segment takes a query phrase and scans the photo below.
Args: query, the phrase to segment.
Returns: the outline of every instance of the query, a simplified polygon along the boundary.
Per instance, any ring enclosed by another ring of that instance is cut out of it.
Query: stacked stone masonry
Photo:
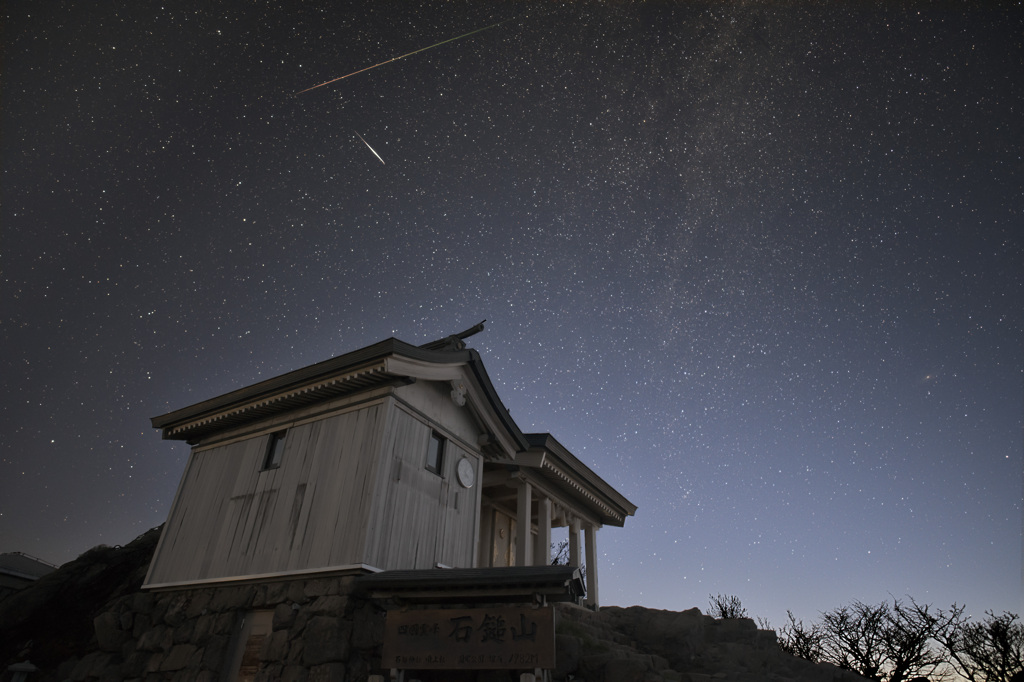
[[[243,615],[256,610],[273,611],[272,632],[262,642],[257,680],[299,682],[366,679],[371,672],[373,657],[378,656],[383,630],[383,611],[353,596],[353,576],[234,586],[210,587],[163,592],[139,592],[114,600],[93,620],[98,650],[63,665],[57,677],[74,681],[146,680],[150,682],[218,681],[233,657]]]

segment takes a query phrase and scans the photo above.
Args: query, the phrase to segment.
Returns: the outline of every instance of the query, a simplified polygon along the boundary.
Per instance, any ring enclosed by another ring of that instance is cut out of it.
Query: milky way
[[[309,3],[284,9],[239,3],[9,4],[4,9],[2,143],[3,400],[0,411],[0,548],[63,563],[95,544],[123,544],[165,519],[188,453],[183,444],[160,441],[147,418],[392,336],[419,344],[488,320],[487,330],[471,339],[522,429],[548,431],[640,507],[625,528],[599,532],[602,602],[673,608],[706,607],[709,593],[737,594],[751,613],[781,624],[787,608],[803,619],[844,603],[907,595],[940,606],[965,602],[971,611],[1021,609],[1022,395],[1024,56],[1020,8],[963,12],[911,4],[831,7],[676,4]],[[297,90],[423,47],[436,48],[296,96]],[[352,138],[354,129],[373,142],[384,166]],[[445,40],[502,22],[463,40]]]

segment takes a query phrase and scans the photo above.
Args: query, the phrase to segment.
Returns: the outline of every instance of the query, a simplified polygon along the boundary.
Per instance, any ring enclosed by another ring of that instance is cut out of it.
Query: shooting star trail
[[[441,45],[467,37],[474,34],[494,28],[511,20],[506,18],[506,20],[492,24],[488,26],[474,30],[456,37],[450,38],[427,47],[421,48],[409,53],[389,59],[385,61],[324,82],[310,87],[295,93],[296,96],[355,75],[405,58],[424,51],[437,47]]]
[[[366,141],[357,131],[354,131],[359,138],[381,162],[382,164],[386,165],[384,161],[381,157]]]

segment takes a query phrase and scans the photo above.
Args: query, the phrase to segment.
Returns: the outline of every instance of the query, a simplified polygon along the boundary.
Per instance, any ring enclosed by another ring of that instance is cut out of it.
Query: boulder
[[[282,630],[290,628],[294,624],[296,615],[299,609],[298,604],[292,603],[282,603],[275,606],[272,622],[272,626],[274,630]]]
[[[351,624],[336,617],[326,616],[315,616],[309,620],[305,628],[302,638],[304,645],[302,660],[308,666],[320,666],[327,663],[343,662],[347,657],[349,649],[349,636],[351,629]],[[313,675],[311,669],[311,680]]]
[[[197,648],[189,644],[180,644],[173,647],[166,657],[162,661],[160,665],[159,670],[163,672],[173,672],[188,667],[192,658],[197,652]]]
[[[101,651],[114,653],[120,651],[122,644],[127,640],[127,634],[121,629],[121,619],[114,613],[110,611],[105,611],[92,620],[98,646]]]

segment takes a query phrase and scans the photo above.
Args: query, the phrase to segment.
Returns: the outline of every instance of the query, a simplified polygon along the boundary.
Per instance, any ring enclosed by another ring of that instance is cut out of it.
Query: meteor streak
[[[409,53],[389,59],[385,61],[324,82],[310,87],[295,93],[295,95],[299,95],[335,82],[358,74],[413,55],[439,46],[449,42],[455,41],[483,31],[491,29],[509,21],[507,18],[506,20],[489,25],[452,38],[447,39],[427,47],[421,48]]]
[[[354,131],[359,138],[381,162],[382,164],[386,165],[384,161],[380,156],[366,141],[357,131]]]

